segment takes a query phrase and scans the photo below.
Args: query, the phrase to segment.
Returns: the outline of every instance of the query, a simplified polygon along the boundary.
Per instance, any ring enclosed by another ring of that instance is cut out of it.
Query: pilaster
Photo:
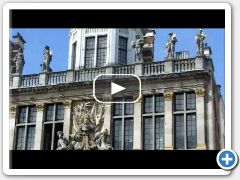
[[[134,127],[133,144],[133,149],[136,150],[141,150],[142,148],[142,96],[138,101],[134,103]]]
[[[35,141],[34,150],[40,150],[42,149],[43,137],[43,129],[44,113],[44,107],[45,109],[44,103],[40,102],[36,104],[37,111],[36,118],[36,124]]]
[[[10,127],[9,132],[9,150],[13,150],[14,148],[14,143],[15,139],[14,141],[15,133],[15,127],[17,120],[17,105],[13,104],[12,106],[11,104],[10,112],[10,116],[9,129]]]
[[[68,139],[69,139],[71,122],[71,112],[72,100],[66,99],[64,101],[64,125],[63,129],[64,137]]]

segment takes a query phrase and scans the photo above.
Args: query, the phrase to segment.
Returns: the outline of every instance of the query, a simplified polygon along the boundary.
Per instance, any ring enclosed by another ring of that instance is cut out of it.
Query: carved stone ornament
[[[166,101],[172,101],[173,96],[173,92],[168,90],[164,91],[164,97]]]
[[[72,117],[73,126],[72,133],[70,137],[69,141],[67,141],[62,132],[58,132],[59,140],[58,146],[57,150],[111,150],[113,149],[110,144],[110,136],[107,129],[104,129],[104,123],[105,105],[89,100],[83,100],[85,101],[72,102]]]
[[[195,92],[197,96],[202,96],[202,98],[205,94],[205,88],[201,87],[197,87],[196,89],[195,87]]]
[[[17,105],[12,105],[10,109],[10,113],[12,114],[16,114],[17,109]]]
[[[44,103],[37,103],[36,106],[38,113],[40,111],[44,111]]]
[[[64,108],[70,108],[71,106],[71,100],[64,100]]]

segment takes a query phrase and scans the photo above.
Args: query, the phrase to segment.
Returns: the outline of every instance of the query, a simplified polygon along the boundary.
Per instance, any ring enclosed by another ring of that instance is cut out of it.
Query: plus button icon
[[[236,166],[238,159],[238,158],[235,152],[231,150],[224,150],[226,149],[222,150],[218,153],[217,158],[217,162],[220,167],[225,170],[230,170]]]
[[[225,157],[226,158],[222,158],[222,161],[225,161],[226,165],[229,165],[229,162],[233,160],[233,158],[230,158],[228,152]]]

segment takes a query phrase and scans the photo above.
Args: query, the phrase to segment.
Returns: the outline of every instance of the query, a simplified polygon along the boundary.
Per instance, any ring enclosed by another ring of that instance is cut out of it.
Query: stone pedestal
[[[172,59],[165,59],[164,62],[164,73],[170,73],[174,72],[174,66],[173,68],[174,64],[174,63]]]
[[[205,69],[205,60],[203,56],[197,56],[195,59],[195,68],[196,70],[200,70]]]
[[[12,88],[17,88],[21,86],[21,75],[17,74],[13,76]]]
[[[74,70],[67,70],[66,75],[66,82],[74,82]]]
[[[35,143],[34,150],[40,150],[42,149],[43,139],[43,129],[44,113],[44,103],[37,103],[36,105],[37,109],[36,120],[36,126],[35,139]]]
[[[134,105],[134,127],[133,144],[133,149],[136,150],[141,150],[142,148],[142,98],[140,98]]]
[[[143,74],[143,63],[141,62],[139,62],[135,64],[135,73],[134,74],[138,76],[142,76]]]
[[[40,86],[44,86],[47,85],[48,81],[48,78],[49,72],[41,72],[39,75],[39,84]]]
[[[106,69],[106,74],[114,74],[115,72],[114,71],[114,67],[112,66],[107,66]]]
[[[15,143],[14,145],[15,139],[14,141],[15,133],[16,122],[17,120],[16,121],[17,116],[16,118],[17,107],[16,105],[12,105],[10,109],[10,113],[9,126],[10,130],[9,128],[9,150],[14,150],[15,148],[14,149]]]
[[[64,101],[64,123],[63,130],[64,136],[65,138],[69,139],[71,124],[71,107],[72,101],[67,99],[65,100]]]
[[[204,150],[206,149],[205,136],[205,115],[204,108],[205,110],[204,103],[204,99],[205,89],[203,87],[199,87],[195,89],[196,97],[196,108],[197,112],[196,116],[197,126],[197,149],[201,149]]]
[[[165,121],[165,150],[173,150],[173,107],[172,102],[173,96],[173,92],[169,90],[166,90],[165,92],[164,90],[165,107],[165,115],[164,113]]]

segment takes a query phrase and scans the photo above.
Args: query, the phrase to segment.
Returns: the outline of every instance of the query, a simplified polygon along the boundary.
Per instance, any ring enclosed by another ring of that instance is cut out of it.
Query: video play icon
[[[126,89],[126,88],[117,84],[113,82],[111,82],[111,95],[113,95]]]

